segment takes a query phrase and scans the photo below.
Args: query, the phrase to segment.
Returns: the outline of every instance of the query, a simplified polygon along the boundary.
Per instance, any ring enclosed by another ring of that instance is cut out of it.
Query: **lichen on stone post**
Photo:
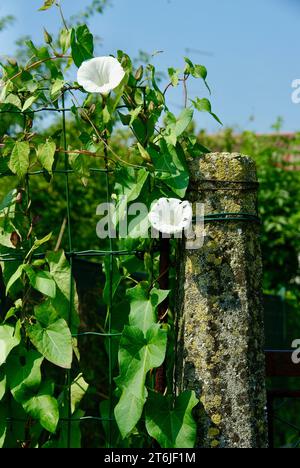
[[[264,337],[262,297],[262,265],[259,238],[260,225],[246,216],[244,220],[214,220],[205,222],[205,234],[203,246],[193,251],[183,247],[180,254],[178,312],[178,348],[176,377],[178,390],[194,389],[202,404],[198,414],[199,424],[198,446],[209,448],[266,448],[267,444],[265,369],[263,348]],[[257,178],[255,164],[251,158],[239,154],[211,153],[190,161],[191,182],[188,196],[191,203],[204,203],[205,215],[223,213],[241,213],[255,216],[257,212]]]

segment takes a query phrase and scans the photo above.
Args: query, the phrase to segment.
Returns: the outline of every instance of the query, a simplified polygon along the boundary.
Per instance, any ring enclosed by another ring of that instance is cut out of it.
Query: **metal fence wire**
[[[121,333],[113,333],[112,324],[113,293],[114,257],[118,257],[130,255],[136,255],[142,253],[135,250],[130,251],[118,250],[114,250],[113,245],[113,239],[109,239],[109,250],[95,250],[77,251],[73,249],[73,242],[71,216],[71,191],[70,176],[74,171],[70,168],[67,135],[67,112],[72,112],[72,109],[66,108],[65,103],[67,90],[64,90],[62,96],[62,107],[57,109],[44,108],[30,111],[5,111],[0,113],[17,114],[25,115],[30,113],[51,112],[61,113],[62,117],[61,125],[63,138],[64,162],[64,169],[53,170],[53,173],[60,175],[65,178],[65,198],[67,209],[68,250],[65,255],[69,259],[70,265],[70,288],[68,324],[69,328],[72,329],[72,307],[75,292],[74,287],[74,277],[73,272],[74,264],[74,260],[81,258],[87,258],[92,259],[109,257],[109,265],[109,299],[106,309],[107,316],[105,333],[99,333],[92,331],[88,331],[81,333],[73,334],[73,338],[78,338],[95,336],[103,339],[108,339],[108,391],[109,405],[107,417],[89,416],[85,416],[77,418],[72,417],[72,368],[66,371],[65,401],[67,402],[67,418],[61,418],[59,422],[67,425],[67,429],[66,448],[72,448],[72,425],[77,422],[93,422],[105,424],[108,439],[106,442],[107,448],[112,448],[112,434],[113,430],[112,425],[115,421],[113,403],[113,368],[112,361],[113,345],[112,341],[117,338],[120,338]],[[89,170],[105,178],[105,189],[107,202],[111,201],[110,176],[111,170],[109,166],[109,161],[107,145],[107,140],[104,146],[104,162],[105,166],[103,169],[95,168]],[[16,262],[22,260],[22,254],[16,252],[16,255],[6,254],[0,255],[0,262]],[[28,172],[26,176],[26,186],[27,196],[29,196],[30,190],[30,178],[33,176],[41,176],[46,173],[42,170],[36,171]],[[15,418],[10,417],[6,419],[9,424],[25,422]],[[44,254],[37,254],[33,256],[37,258],[45,256]],[[13,174],[0,173],[0,177],[11,175]]]

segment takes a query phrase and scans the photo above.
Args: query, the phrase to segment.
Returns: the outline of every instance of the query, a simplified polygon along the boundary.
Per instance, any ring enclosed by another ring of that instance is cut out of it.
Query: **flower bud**
[[[11,57],[10,56],[7,60],[9,64],[13,66],[14,67],[18,66],[17,65],[17,62],[15,58]]]
[[[21,190],[19,190],[16,197],[16,204],[22,204],[23,198],[23,191]]]
[[[96,105],[94,104],[92,104],[89,109],[88,112],[91,117],[95,112],[96,110]]]
[[[138,82],[139,81],[141,80],[143,76],[144,70],[143,66],[140,66],[136,72],[135,74],[135,78]]]
[[[48,44],[52,44],[53,40],[51,35],[48,33],[46,29],[44,29],[44,39],[47,45]]]
[[[153,101],[151,101],[148,108],[149,108],[149,112],[153,112],[155,109],[155,105]]]
[[[79,112],[81,119],[88,123],[90,123],[89,117],[89,113],[84,109],[80,110],[79,111]]]
[[[15,230],[11,235],[10,240],[12,244],[14,247],[18,247],[19,243],[20,245],[21,239],[19,235]]]

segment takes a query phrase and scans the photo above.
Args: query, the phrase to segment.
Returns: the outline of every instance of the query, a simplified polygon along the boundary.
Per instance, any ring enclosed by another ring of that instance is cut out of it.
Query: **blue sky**
[[[299,48],[300,14],[300,1],[296,0],[111,0],[112,4],[103,16],[97,15],[91,22],[91,29],[94,34],[103,37],[103,44],[98,50],[99,55],[113,54],[120,48],[136,58],[140,49],[150,53],[162,49],[164,53],[153,59],[159,69],[164,70],[171,66],[179,67],[183,66],[183,58],[186,54],[196,63],[202,63],[207,66],[212,93],[213,110],[218,114],[225,126],[233,126],[238,130],[250,129],[260,132],[268,132],[278,115],[284,118],[284,131],[300,130],[300,105],[293,104],[291,100],[291,84],[294,79],[300,78],[300,52]],[[37,12],[43,0],[11,0],[0,3],[0,16],[11,13],[17,17],[16,24],[0,34],[0,56],[14,53],[15,48],[14,41],[22,35],[31,35],[34,41],[40,42],[44,25],[51,33],[58,29],[59,20],[56,9],[48,12]],[[67,17],[90,2],[86,0],[62,0],[63,6]],[[220,127],[208,116],[200,113],[197,119],[198,127],[203,127],[212,133]],[[169,96],[172,109],[178,113],[183,102],[182,91],[172,91]],[[207,93],[200,82],[194,80],[190,85],[190,96],[206,97]],[[209,52],[209,56],[198,53],[197,50]],[[188,54],[186,49],[192,49]]]

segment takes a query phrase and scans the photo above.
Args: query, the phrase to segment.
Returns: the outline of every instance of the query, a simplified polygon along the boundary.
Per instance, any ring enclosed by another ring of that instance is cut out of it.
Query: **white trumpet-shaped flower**
[[[160,198],[152,207],[148,216],[151,226],[162,233],[167,234],[174,234],[179,233],[188,228],[191,224],[193,215],[191,206],[189,202],[171,198]]]
[[[125,72],[118,60],[112,57],[97,57],[83,62],[78,71],[77,78],[78,83],[89,93],[98,93],[103,95],[107,95],[119,85],[125,76]]]

